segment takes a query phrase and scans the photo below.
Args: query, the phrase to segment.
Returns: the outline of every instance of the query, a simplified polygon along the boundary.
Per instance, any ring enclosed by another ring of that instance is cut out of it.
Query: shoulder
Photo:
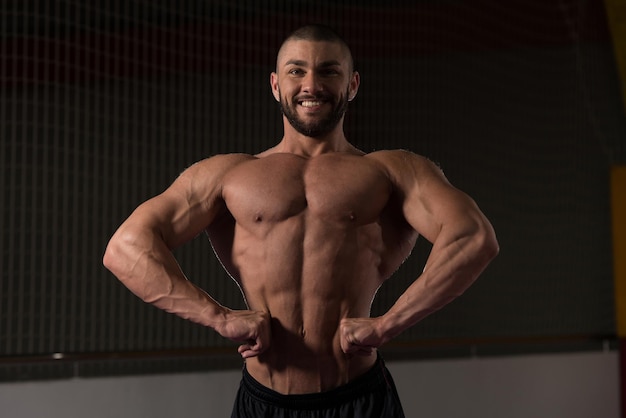
[[[212,176],[222,174],[244,162],[256,159],[257,158],[249,154],[237,153],[233,153],[231,154],[220,154],[206,158],[195,163],[190,166],[181,173],[181,176],[194,176],[200,174],[211,174]]]
[[[386,150],[376,151],[365,155],[365,157],[378,163],[387,174],[391,182],[403,188],[412,187],[430,180],[437,180],[447,182],[442,170],[433,162],[425,157],[407,150],[401,149],[395,150]]]
[[[211,196],[215,196],[221,194],[222,182],[227,173],[234,168],[247,161],[255,159],[255,157],[247,154],[220,154],[206,158],[195,163],[183,170],[170,187],[165,192],[166,195],[183,195],[188,200],[206,200]]]
[[[384,150],[376,151],[366,154],[365,157],[378,161],[390,169],[410,167],[437,167],[430,160],[423,156],[404,149],[398,149],[394,150]]]
[[[181,183],[185,184],[189,183],[205,185],[207,183],[213,183],[218,182],[232,169],[247,161],[256,159],[253,155],[234,153],[232,154],[220,154],[206,158],[195,163],[190,166],[183,171],[176,180],[175,183]]]

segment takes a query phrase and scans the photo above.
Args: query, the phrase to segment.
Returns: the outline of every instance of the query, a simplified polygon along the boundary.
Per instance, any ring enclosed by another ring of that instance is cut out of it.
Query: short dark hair
[[[334,30],[328,26],[320,24],[308,24],[297,29],[287,36],[281,45],[281,49],[284,44],[289,41],[295,40],[322,41],[330,42],[339,44],[345,51],[348,57],[351,71],[354,71],[354,63],[351,51],[348,45],[342,37]]]
[[[285,40],[299,39],[302,40],[323,41],[338,42],[345,44],[345,41],[329,26],[318,24],[308,24],[297,29],[290,34]]]

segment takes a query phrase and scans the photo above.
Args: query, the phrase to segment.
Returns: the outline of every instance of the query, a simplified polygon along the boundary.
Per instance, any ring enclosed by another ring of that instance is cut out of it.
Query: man
[[[162,309],[211,328],[224,337],[242,343],[237,350],[245,360],[244,374],[232,417],[296,416],[403,417],[394,384],[376,349],[466,291],[499,250],[491,224],[468,196],[451,186],[438,168],[424,158],[406,151],[380,151],[366,154],[352,146],[343,135],[343,119],[348,104],[357,94],[360,80],[347,45],[331,29],[313,25],[296,30],[281,46],[270,82],[272,91],[283,112],[284,136],[276,146],[256,155],[233,154],[213,156],[188,168],[164,193],[141,204],[112,237],[104,257],[104,264],[136,295]],[[206,230],[218,258],[242,290],[249,310],[236,311],[223,306],[185,278],[170,251],[201,233]],[[420,233],[434,245],[423,272],[382,317],[370,318],[370,305],[378,289],[409,255]]]

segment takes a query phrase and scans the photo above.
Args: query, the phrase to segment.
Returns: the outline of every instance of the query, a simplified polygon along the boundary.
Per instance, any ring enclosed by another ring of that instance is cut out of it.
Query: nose
[[[323,84],[321,83],[321,79],[318,74],[314,71],[310,71],[304,76],[302,83],[302,91],[311,94],[315,94],[323,90]]]

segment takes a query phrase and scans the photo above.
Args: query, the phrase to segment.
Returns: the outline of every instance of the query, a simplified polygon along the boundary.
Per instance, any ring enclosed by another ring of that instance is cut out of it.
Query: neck
[[[290,153],[307,157],[313,157],[324,153],[335,152],[351,152],[360,153],[354,146],[347,141],[344,134],[342,125],[340,122],[335,129],[323,136],[314,138],[302,134],[296,131],[290,124],[286,122],[284,128],[284,135],[280,143],[271,150],[278,152]]]

